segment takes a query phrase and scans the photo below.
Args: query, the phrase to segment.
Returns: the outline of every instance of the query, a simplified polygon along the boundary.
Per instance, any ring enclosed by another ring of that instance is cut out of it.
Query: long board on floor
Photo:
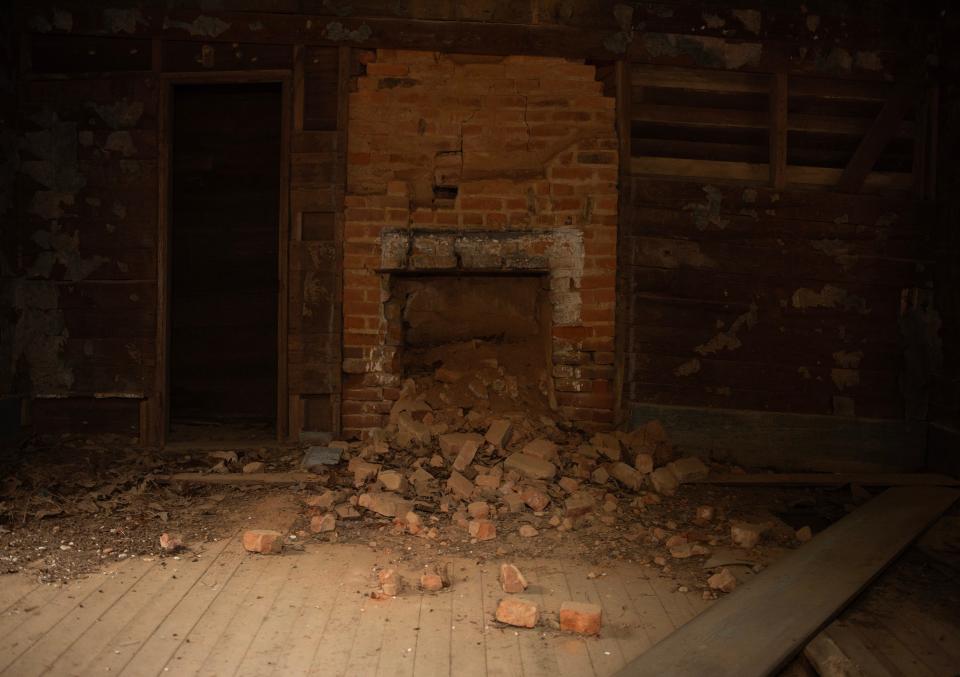
[[[715,474],[689,482],[697,484],[708,484],[734,486],[814,486],[839,487],[854,484],[866,487],[931,486],[960,487],[960,481],[947,475],[932,473],[751,473],[749,474]]]
[[[901,487],[889,489],[818,535],[810,543],[791,553],[732,594],[718,602],[633,661],[617,674],[623,676],[668,674],[674,677],[759,677],[775,673],[895,558],[895,557],[960,496],[960,491],[941,487]]]

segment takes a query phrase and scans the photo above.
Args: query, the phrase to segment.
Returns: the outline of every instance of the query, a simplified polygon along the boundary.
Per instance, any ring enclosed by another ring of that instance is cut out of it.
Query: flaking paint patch
[[[843,368],[850,368],[854,369],[858,368],[863,357],[863,351],[837,351],[833,353],[834,362],[837,366]]]
[[[812,248],[830,257],[844,269],[848,269],[857,263],[859,257],[852,252],[852,248],[850,244],[844,241],[837,239],[823,239],[819,240],[814,240],[809,243]]]
[[[726,20],[714,13],[704,12],[701,16],[707,28],[716,29],[723,27],[726,23]]]
[[[870,310],[864,298],[850,293],[844,289],[826,283],[819,291],[808,288],[800,288],[795,291],[791,299],[793,307],[798,309],[817,308],[840,308],[854,311],[861,314],[869,314]]]
[[[39,230],[34,233],[32,239],[41,250],[33,264],[25,273],[31,278],[50,278],[54,265],[59,264],[65,268],[64,280],[77,281],[86,278],[109,259],[96,255],[85,258],[80,255],[79,231],[75,231],[71,234],[64,232],[58,224],[54,223],[49,230]]]
[[[674,240],[662,238],[644,238],[638,248],[636,265],[674,269],[683,267],[702,268],[715,268],[717,263],[702,253],[698,242],[683,240]]]
[[[107,137],[104,145],[104,149],[111,152],[118,152],[127,158],[136,155],[137,149],[130,131],[113,131]]]
[[[805,379],[811,379],[812,375],[808,367],[804,366],[799,366],[797,371],[800,376]]]
[[[625,54],[634,38],[633,22],[634,8],[628,4],[618,3],[613,8],[614,18],[620,30],[617,32],[605,37],[603,42],[605,49],[616,54]]]
[[[682,377],[687,377],[699,372],[701,368],[700,359],[694,358],[681,364],[674,371],[674,375]]]
[[[729,220],[721,217],[721,208],[723,196],[720,190],[711,185],[705,185],[702,189],[706,195],[706,201],[702,203],[689,203],[683,206],[684,210],[693,212],[694,222],[697,228],[702,231],[712,226],[722,230],[729,224]]]
[[[17,316],[14,326],[10,370],[17,382],[27,381],[30,394],[63,394],[70,391],[74,383],[74,374],[72,369],[64,363],[63,354],[69,335],[62,312],[59,308],[59,294],[56,284],[49,281],[14,280],[12,306]]]
[[[204,15],[200,15],[191,22],[180,21],[164,18],[163,29],[178,28],[183,30],[194,36],[214,38],[218,37],[225,32],[230,29],[231,25],[219,18]]]
[[[123,33],[132,34],[136,33],[137,25],[150,25],[139,8],[108,8],[103,10],[103,21],[108,30],[113,33]]]
[[[644,49],[650,56],[671,58],[687,56],[697,65],[709,67],[722,67],[730,69],[738,69],[748,65],[756,65],[762,56],[762,43],[732,43],[720,38],[705,36],[693,36],[658,33],[644,33],[641,39]]]
[[[694,348],[694,351],[702,355],[706,355],[716,353],[722,350],[735,350],[743,345],[738,335],[741,330],[751,328],[758,322],[758,307],[756,303],[751,303],[749,310],[736,318],[728,330],[719,332],[709,341]]]
[[[328,23],[325,27],[322,34],[324,38],[336,42],[363,42],[369,39],[373,33],[372,29],[364,23],[354,30],[347,29],[341,22],[334,21]]]
[[[854,57],[854,63],[855,67],[862,70],[875,71],[879,71],[883,70],[883,61],[879,52],[875,51],[857,51]]]
[[[87,104],[108,126],[114,129],[129,128],[135,127],[143,115],[144,109],[143,103],[138,101],[131,102],[125,97],[111,104],[99,104],[91,101]]]
[[[855,369],[835,368],[831,370],[831,378],[836,388],[841,391],[846,388],[850,388],[859,385],[859,371]]]
[[[759,11],[751,9],[733,9],[730,13],[743,25],[745,29],[758,36],[762,28],[762,16]]]

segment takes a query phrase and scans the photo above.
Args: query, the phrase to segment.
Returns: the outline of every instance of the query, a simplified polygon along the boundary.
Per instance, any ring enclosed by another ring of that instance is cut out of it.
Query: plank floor
[[[607,568],[600,577],[588,577],[587,567],[555,560],[516,561],[531,583],[525,595],[541,604],[545,621],[533,631],[499,627],[491,617],[502,594],[497,580],[498,563],[448,558],[453,587],[439,593],[421,593],[415,588],[416,571],[403,571],[409,587],[397,598],[381,601],[370,599],[375,567],[389,564],[386,556],[361,546],[342,545],[308,546],[305,551],[270,557],[245,554],[236,538],[205,545],[198,559],[130,560],[65,587],[37,585],[15,575],[0,579],[0,675],[293,675],[496,675],[539,676],[612,674],[707,606],[696,593],[675,593],[650,569],[628,564]],[[566,600],[591,601],[604,607],[604,629],[601,637],[587,639],[555,631],[560,604]]]

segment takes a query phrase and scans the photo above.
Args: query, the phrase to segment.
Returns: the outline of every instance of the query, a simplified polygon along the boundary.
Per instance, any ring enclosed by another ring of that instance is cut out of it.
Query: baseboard
[[[929,423],[928,430],[927,461],[928,470],[943,473],[960,478],[960,428],[940,422]]]
[[[633,404],[632,421],[635,426],[658,418],[669,433],[671,441],[684,453],[705,456],[753,468],[768,468],[784,471],[856,472],[911,471],[921,470],[925,467],[927,423],[848,417],[640,404]]]

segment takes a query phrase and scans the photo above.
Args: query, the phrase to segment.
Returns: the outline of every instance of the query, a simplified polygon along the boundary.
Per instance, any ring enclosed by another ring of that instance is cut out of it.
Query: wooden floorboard
[[[816,536],[814,540],[780,560],[750,582],[711,607],[632,662],[619,674],[626,675],[670,674],[679,677],[707,675],[746,677],[768,675],[782,667],[816,632],[828,622],[894,558],[960,496],[957,490],[935,487],[891,488]]]
[[[129,676],[192,675],[384,675],[388,677],[450,675],[470,677],[500,676],[533,677],[609,675],[673,628],[660,596],[653,592],[640,565],[614,567],[595,579],[589,567],[548,559],[516,561],[531,585],[521,596],[536,602],[542,610],[542,623],[532,630],[502,626],[494,620],[496,605],[506,595],[499,586],[499,561],[449,560],[450,588],[427,594],[417,587],[420,571],[401,569],[407,586],[399,597],[380,600],[370,598],[377,567],[396,566],[388,555],[364,546],[314,545],[275,557],[246,554],[238,537],[206,545],[199,560],[132,560],[116,566],[116,573],[94,576],[63,589],[19,579],[8,587],[5,613],[0,616],[0,658],[9,675],[63,675],[120,674]],[[560,605],[567,600],[591,601],[603,606],[605,625],[600,637],[582,637],[557,631]]]

